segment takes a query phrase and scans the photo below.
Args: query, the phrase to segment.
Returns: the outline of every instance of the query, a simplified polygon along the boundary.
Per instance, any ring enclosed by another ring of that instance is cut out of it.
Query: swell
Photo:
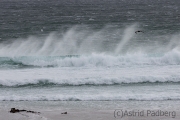
[[[74,57],[78,57],[75,55],[69,55],[65,56],[59,56],[59,57],[57,56],[53,57],[49,56],[39,57],[26,56],[12,57],[0,57],[0,68],[32,68],[47,67],[54,67],[58,66],[54,63],[58,60],[59,60],[63,59],[67,57],[69,58]]]
[[[25,64],[21,61],[17,61],[12,58],[6,57],[1,57],[0,60],[0,68],[11,68],[9,69],[18,68],[31,68],[36,66]]]

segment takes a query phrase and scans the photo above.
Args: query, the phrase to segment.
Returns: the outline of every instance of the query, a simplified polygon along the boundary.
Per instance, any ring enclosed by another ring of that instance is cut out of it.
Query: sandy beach
[[[160,103],[161,102],[155,101],[136,101],[129,102],[129,104],[128,105],[126,101],[107,102],[109,101],[97,101],[91,102],[93,101],[66,102],[61,101],[51,102],[53,101],[47,102],[32,102],[34,101],[28,102],[23,101],[19,102],[1,102],[0,107],[1,107],[0,112],[0,120],[179,120],[180,118],[179,101],[164,101]],[[30,111],[40,112],[40,114],[23,112],[15,113],[10,113],[10,108],[14,106],[18,109],[32,110]],[[61,114],[65,112],[67,112],[67,114]],[[97,105],[100,104],[101,102],[101,105]],[[150,112],[151,110],[151,113],[147,113]]]
[[[60,114],[65,111],[59,110],[45,111],[41,111],[41,114],[25,113],[27,112],[17,113],[10,113],[6,110],[1,110],[0,113],[0,119],[3,120],[121,120],[119,119],[124,120],[179,120],[180,118],[179,113],[180,115],[180,111],[176,111],[176,115],[175,118],[172,118],[172,116],[162,116],[162,117],[142,116],[144,117],[138,116],[125,117],[123,118],[119,117],[115,118],[113,114],[114,111],[112,110],[101,110],[89,109],[85,109],[83,110],[79,109],[73,110],[75,109],[71,109],[67,111],[67,114]]]

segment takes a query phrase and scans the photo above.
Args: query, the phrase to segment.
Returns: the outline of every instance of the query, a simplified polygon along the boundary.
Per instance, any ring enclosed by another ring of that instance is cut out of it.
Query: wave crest
[[[165,78],[160,77],[146,76],[139,76],[137,77],[132,78],[130,77],[112,78],[90,78],[74,79],[70,79],[64,80],[66,79],[52,80],[15,80],[7,80],[9,81],[0,80],[0,86],[3,87],[46,87],[59,86],[63,87],[68,86],[81,86],[85,85],[96,86],[116,85],[124,85],[141,84],[154,84],[171,83],[180,83],[180,78],[179,76],[163,77]]]
[[[75,55],[61,56],[57,56],[37,57],[25,57],[27,56],[21,57],[12,57],[14,58],[6,57],[1,57],[0,60],[0,68],[10,67],[15,68],[44,67],[75,67],[92,66],[99,67],[97,66],[106,67],[121,67],[139,65],[180,65],[180,52],[176,50],[171,50],[173,51],[163,54],[141,54],[143,53],[135,54],[129,54],[116,56],[104,54],[100,54],[84,55]]]

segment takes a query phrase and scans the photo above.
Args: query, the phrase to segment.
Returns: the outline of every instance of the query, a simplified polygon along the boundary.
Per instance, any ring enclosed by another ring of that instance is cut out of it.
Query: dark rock
[[[35,113],[39,113],[41,112],[30,111],[24,110],[20,110],[15,108],[11,108],[10,113],[25,112]]]
[[[19,109],[11,108],[10,113],[15,113],[20,112]]]

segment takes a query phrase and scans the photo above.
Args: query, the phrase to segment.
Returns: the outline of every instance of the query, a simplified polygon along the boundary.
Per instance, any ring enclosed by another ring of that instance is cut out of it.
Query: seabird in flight
[[[142,31],[137,30],[139,31],[135,31],[136,34],[140,32],[145,33]]]

